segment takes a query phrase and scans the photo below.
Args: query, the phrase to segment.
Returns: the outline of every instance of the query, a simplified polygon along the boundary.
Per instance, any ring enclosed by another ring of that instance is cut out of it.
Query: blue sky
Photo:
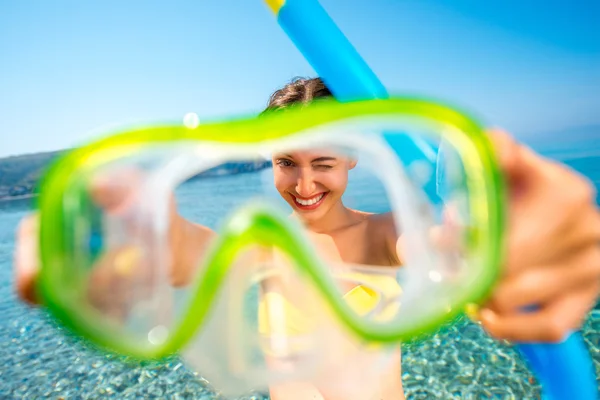
[[[294,76],[314,76],[314,72],[278,26],[272,14],[260,0],[127,1],[33,0],[1,0],[0,13],[0,156],[58,149],[83,143],[107,128],[126,124],[178,118],[189,112],[197,112],[202,120],[260,111],[271,93]],[[469,109],[490,124],[505,127],[519,136],[600,124],[600,1],[527,2],[519,1],[347,0],[320,0],[323,5],[392,93],[413,93],[435,97]]]

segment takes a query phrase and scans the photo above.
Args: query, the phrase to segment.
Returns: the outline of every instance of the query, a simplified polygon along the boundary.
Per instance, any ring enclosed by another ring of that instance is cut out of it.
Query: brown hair
[[[307,104],[318,98],[325,98],[332,97],[332,93],[327,87],[321,78],[318,77],[314,78],[295,78],[289,83],[282,88],[274,92],[270,97],[266,108],[264,112],[284,109],[291,105],[298,104]]]

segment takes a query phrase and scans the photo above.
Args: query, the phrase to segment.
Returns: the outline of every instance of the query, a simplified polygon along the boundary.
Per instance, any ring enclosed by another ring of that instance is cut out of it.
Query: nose
[[[295,190],[301,196],[307,198],[314,194],[316,187],[310,168],[300,168],[298,174],[297,182]]]

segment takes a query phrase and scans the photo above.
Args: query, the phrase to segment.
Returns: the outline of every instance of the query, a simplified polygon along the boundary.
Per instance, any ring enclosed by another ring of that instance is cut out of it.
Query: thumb
[[[527,147],[520,144],[503,131],[497,129],[489,132],[497,155],[499,164],[506,180],[510,205],[510,220],[519,220],[525,217],[533,217],[530,212],[541,213],[551,212],[548,204],[549,189],[555,187],[551,184],[555,177],[558,166],[554,163],[539,155]]]
[[[497,153],[500,167],[506,179],[509,201],[506,249],[504,267],[505,272],[508,276],[523,266],[538,265],[553,255],[557,248],[551,248],[547,246],[548,241],[557,230],[557,225],[561,223],[562,219],[549,217],[555,216],[560,203],[556,198],[556,184],[564,172],[558,165],[538,155],[531,150],[524,146],[520,145],[507,134],[499,130],[490,131],[491,138]]]
[[[510,199],[513,200],[522,198],[530,186],[536,182],[535,176],[536,168],[532,168],[531,164],[534,160],[530,155],[528,150],[519,144],[506,132],[500,129],[493,129],[489,131],[489,135],[496,153],[499,165],[507,181],[509,191]]]
[[[39,219],[38,214],[33,214],[23,218],[16,232],[16,244],[14,252],[14,268],[15,284],[18,295],[24,300],[35,305],[38,301],[36,294],[36,282],[38,274],[39,263],[38,254],[38,239]]]

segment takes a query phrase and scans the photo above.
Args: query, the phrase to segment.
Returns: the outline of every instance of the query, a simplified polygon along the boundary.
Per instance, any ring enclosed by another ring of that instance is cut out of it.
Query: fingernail
[[[136,247],[130,247],[123,250],[115,257],[114,264],[115,269],[117,273],[121,276],[128,276],[132,274],[135,266],[139,263],[142,253],[140,249]]]
[[[480,320],[484,320],[490,322],[496,319],[497,318],[496,313],[489,309],[485,308],[481,310],[479,314]]]
[[[17,266],[20,273],[31,274],[38,270],[37,257],[37,252],[35,251],[37,244],[37,238],[33,237],[27,237],[22,239],[20,245],[16,250],[15,257],[15,262]]]

